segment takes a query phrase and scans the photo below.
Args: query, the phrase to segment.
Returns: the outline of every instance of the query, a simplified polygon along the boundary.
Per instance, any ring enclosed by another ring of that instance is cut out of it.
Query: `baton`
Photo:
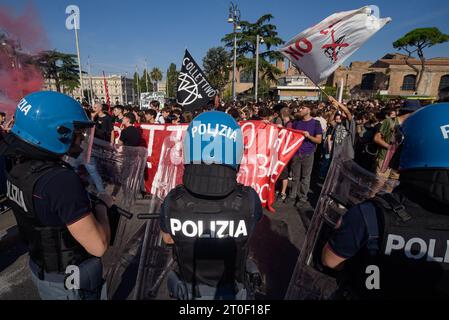
[[[113,204],[109,209],[108,207],[108,211],[113,212],[115,212],[124,217],[130,220],[133,216],[134,215],[130,212],[124,209],[117,206],[118,205]],[[104,203],[104,202],[95,195],[91,193],[89,193],[89,197],[92,201]]]
[[[138,213],[137,216],[138,219],[158,219],[160,218],[160,214],[158,213]]]

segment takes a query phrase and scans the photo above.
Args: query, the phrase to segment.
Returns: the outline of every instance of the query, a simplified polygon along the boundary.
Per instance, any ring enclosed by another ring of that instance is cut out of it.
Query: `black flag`
[[[186,111],[192,111],[197,108],[205,106],[212,100],[218,92],[213,88],[203,72],[187,50],[186,50],[177,84],[177,103],[184,107]]]

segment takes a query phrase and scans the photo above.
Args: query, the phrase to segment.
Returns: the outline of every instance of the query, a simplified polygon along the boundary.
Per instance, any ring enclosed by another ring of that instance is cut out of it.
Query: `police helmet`
[[[184,139],[184,164],[216,164],[227,165],[237,170],[243,155],[243,140],[242,131],[239,125],[229,114],[218,111],[210,111],[202,113],[193,119],[187,128],[186,135]]]
[[[55,154],[60,155],[66,154],[69,150],[75,137],[76,131],[92,127],[95,123],[90,121],[86,113],[80,104],[72,98],[64,94],[51,91],[40,91],[28,95],[20,101],[14,115],[15,120],[11,132],[22,140],[32,145]]]
[[[444,169],[449,169],[449,103],[438,103],[423,108],[415,112],[406,120],[402,126],[402,130],[404,138],[400,162],[400,170],[427,168]]]

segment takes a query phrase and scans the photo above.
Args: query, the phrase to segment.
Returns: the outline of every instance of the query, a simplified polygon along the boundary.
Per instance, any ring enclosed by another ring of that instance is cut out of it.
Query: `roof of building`
[[[406,60],[408,56],[403,54],[397,53],[389,53],[374,63],[374,65],[379,65],[379,63],[381,63],[389,65],[406,65]],[[449,57],[438,57],[434,58],[431,58],[426,60],[426,65],[449,65]],[[421,65],[421,61],[415,58],[412,58],[407,61],[411,64]]]

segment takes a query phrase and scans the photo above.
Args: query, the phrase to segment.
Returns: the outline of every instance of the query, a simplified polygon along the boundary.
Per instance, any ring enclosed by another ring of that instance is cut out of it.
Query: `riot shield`
[[[151,199],[149,203],[149,215],[142,215],[141,217],[145,223],[145,228],[142,243],[142,248],[140,257],[136,284],[133,296],[134,299],[168,299],[169,297],[165,286],[161,287],[162,283],[174,262],[169,247],[164,244],[161,238],[159,220],[160,207],[164,199],[170,190],[182,182],[182,178],[184,170],[182,148],[182,136],[176,133],[169,135],[163,140],[157,169],[154,176],[151,187]]]
[[[148,201],[139,200],[143,186],[144,172],[146,164],[147,149],[143,147],[132,147],[113,145],[106,141],[86,138],[87,144],[82,145],[83,153],[75,159],[68,159],[69,163],[75,168],[86,183],[91,199],[104,192],[114,197],[114,205],[108,213],[111,230],[111,240],[110,247],[103,258],[104,274],[107,284],[109,298],[113,298],[122,284],[123,280],[132,282],[133,276],[128,276],[130,267],[135,259],[136,251],[131,243],[136,242],[143,224],[137,217],[137,212],[148,212]]]
[[[321,251],[334,230],[341,216],[345,214],[347,209],[372,197],[380,191],[391,192],[398,183],[397,181],[389,180],[379,177],[361,167],[352,160],[343,156],[333,160],[324,184],[300,253],[286,294],[284,299],[305,299],[309,300],[328,299],[336,287],[336,283],[331,270],[327,270],[321,266]],[[347,153],[342,151],[342,155]]]

